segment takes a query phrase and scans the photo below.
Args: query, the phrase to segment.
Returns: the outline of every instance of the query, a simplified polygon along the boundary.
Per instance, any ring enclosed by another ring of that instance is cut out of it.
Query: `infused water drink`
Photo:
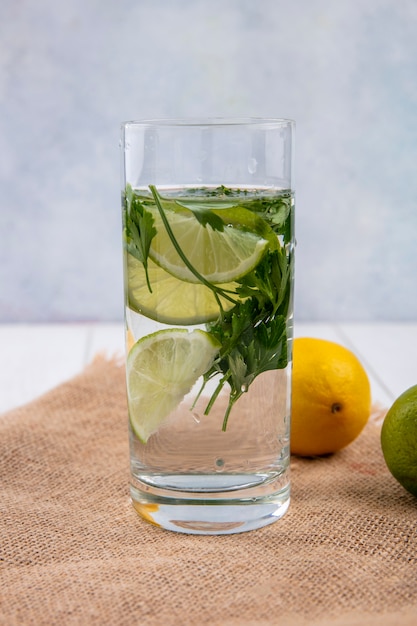
[[[292,187],[242,185],[220,180],[216,183],[171,185],[153,175],[147,184],[137,185],[126,176],[122,195],[126,336],[126,370],[131,466],[131,496],[134,507],[144,519],[168,529],[197,534],[220,534],[245,531],[273,522],[284,514],[289,504],[289,483],[290,389],[294,244],[294,201]]]

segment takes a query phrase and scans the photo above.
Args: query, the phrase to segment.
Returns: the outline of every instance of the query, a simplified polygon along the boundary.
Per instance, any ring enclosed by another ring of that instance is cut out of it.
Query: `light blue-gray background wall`
[[[301,320],[416,320],[417,312],[417,0],[105,0],[0,0],[0,321],[122,320],[122,282],[119,161],[119,123],[126,119],[177,116],[289,116],[297,121],[297,216],[296,317]]]

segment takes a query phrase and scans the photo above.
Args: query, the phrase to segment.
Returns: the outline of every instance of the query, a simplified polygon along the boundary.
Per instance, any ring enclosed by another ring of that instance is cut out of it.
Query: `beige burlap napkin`
[[[135,514],[128,497],[128,455],[124,369],[116,364],[99,358],[80,375],[26,406],[0,416],[1,543],[0,568],[0,623],[9,626],[140,624],[160,625],[207,624],[231,626],[312,624],[322,626],[415,625],[417,621],[417,500],[398,485],[386,469],[380,450],[378,425],[370,424],[355,443],[334,456],[314,460],[292,459],[292,504],[285,518],[264,529],[238,535],[201,537],[171,533],[147,524]]]

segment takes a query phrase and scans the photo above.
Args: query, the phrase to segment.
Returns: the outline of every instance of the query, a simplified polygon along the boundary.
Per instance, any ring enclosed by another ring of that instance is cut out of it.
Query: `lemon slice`
[[[127,360],[127,391],[129,403],[129,415],[133,430],[143,443],[146,443],[151,434],[157,431],[160,425],[165,419],[180,403],[201,375],[210,368],[219,350],[220,345],[213,337],[204,331],[198,329],[190,332],[185,329],[166,329],[143,337],[130,350]]]
[[[188,262],[209,282],[220,284],[237,280],[255,268],[261,259],[269,243],[262,235],[239,227],[229,220],[225,224],[223,230],[215,230],[210,224],[202,225],[191,210],[184,208],[174,211],[166,209],[165,214],[177,242]],[[199,280],[186,265],[176,250],[166,229],[157,207],[147,207],[154,217],[154,223],[157,233],[152,241],[149,254],[154,262],[180,280],[198,284]],[[233,209],[226,212],[216,211],[216,214],[228,219],[233,213]],[[241,208],[240,213],[244,211],[250,213]]]
[[[204,285],[181,281],[148,259],[148,272],[152,293],[147,286],[145,270],[141,262],[127,252],[128,296],[128,305],[135,311],[144,315],[149,318],[162,323],[180,325],[191,325],[203,323],[217,319],[220,313],[219,305],[212,290]],[[235,301],[239,298],[232,292],[238,287],[236,283],[222,284],[222,289],[227,289]],[[224,297],[219,297],[224,311],[229,310],[235,304]]]

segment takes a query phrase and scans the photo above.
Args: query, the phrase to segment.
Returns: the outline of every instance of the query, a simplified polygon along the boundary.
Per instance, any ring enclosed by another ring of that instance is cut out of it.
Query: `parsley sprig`
[[[216,399],[226,383],[230,385],[230,391],[228,404],[223,421],[223,430],[226,430],[228,420],[231,410],[239,398],[244,394],[257,376],[266,371],[285,367],[288,361],[287,356],[286,321],[285,317],[281,315],[273,317],[265,316],[265,311],[259,308],[256,299],[249,299],[239,304],[227,314],[225,318],[209,326],[208,331],[221,342],[220,354],[210,370],[204,375],[203,386],[199,394],[210,379],[218,374],[222,375],[214,392],[209,401],[204,412],[206,416],[210,411]]]
[[[148,272],[148,259],[151,242],[157,231],[154,225],[154,219],[152,215],[140,200],[134,193],[131,186],[127,185],[122,202],[124,206],[123,216],[124,238],[124,242],[126,250],[141,262],[144,267],[148,289],[152,293]]]
[[[290,291],[290,266],[283,251],[277,250],[266,254],[260,264],[251,272],[240,280],[240,285],[237,289],[237,293],[246,299],[237,303],[233,308],[215,322],[207,325],[207,329],[221,344],[219,357],[204,376],[200,395],[208,381],[218,374],[222,375],[215,390],[206,407],[204,414],[209,413],[216,399],[227,382],[230,388],[229,400],[223,422],[223,430],[226,430],[228,418],[233,407],[239,398],[248,391],[249,386],[257,376],[266,371],[286,367],[288,360],[286,317],[289,305]]]

